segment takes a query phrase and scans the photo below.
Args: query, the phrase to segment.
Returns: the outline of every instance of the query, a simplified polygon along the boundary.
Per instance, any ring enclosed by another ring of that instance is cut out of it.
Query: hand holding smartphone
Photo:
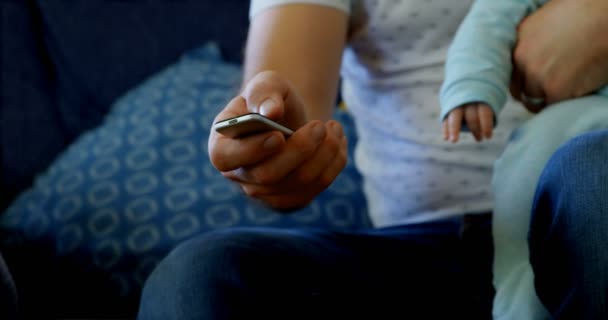
[[[268,131],[277,130],[281,132],[286,136],[291,136],[294,132],[290,129],[258,113],[250,113],[239,116],[219,121],[214,124],[214,129],[219,133],[232,138],[236,138]]]

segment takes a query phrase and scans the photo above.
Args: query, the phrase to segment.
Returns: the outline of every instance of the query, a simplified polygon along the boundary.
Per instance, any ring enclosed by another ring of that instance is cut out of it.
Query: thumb
[[[287,82],[275,72],[271,71],[266,71],[257,74],[249,81],[242,94],[247,103],[247,107],[249,111],[259,113],[273,120],[280,120],[285,115],[285,100],[291,92],[291,88]]]
[[[257,111],[253,111],[259,113],[269,118],[274,119],[280,119],[284,113],[283,100],[275,95],[270,95],[272,96],[267,97],[260,103],[254,103],[250,104],[255,108],[257,104]]]

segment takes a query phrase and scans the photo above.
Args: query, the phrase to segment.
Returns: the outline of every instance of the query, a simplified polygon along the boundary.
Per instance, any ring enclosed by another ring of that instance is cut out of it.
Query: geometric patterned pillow
[[[345,230],[369,227],[365,199],[360,187],[361,178],[354,166],[351,153],[347,167],[334,183],[309,206],[291,214],[280,214],[250,201],[230,182],[221,176],[210,164],[206,150],[208,133],[214,116],[236,92],[241,76],[240,66],[224,63],[215,44],[208,44],[184,55],[181,59],[120,98],[100,126],[84,134],[56,159],[47,171],[36,179],[34,186],[22,194],[0,218],[0,249],[6,256],[20,292],[21,301],[26,312],[39,312],[46,315],[87,317],[133,315],[141,287],[152,268],[178,243],[209,230],[237,226],[310,227]],[[352,152],[356,139],[352,122],[346,111],[337,110],[335,117],[344,124]]]

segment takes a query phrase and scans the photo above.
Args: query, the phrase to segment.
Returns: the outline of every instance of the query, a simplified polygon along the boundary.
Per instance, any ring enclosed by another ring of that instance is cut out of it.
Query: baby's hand
[[[494,123],[494,114],[491,108],[485,104],[481,103],[470,103],[457,108],[451,111],[443,122],[443,129],[444,139],[454,143],[458,141],[463,120],[465,121],[470,131],[478,142],[484,139],[491,139]]]

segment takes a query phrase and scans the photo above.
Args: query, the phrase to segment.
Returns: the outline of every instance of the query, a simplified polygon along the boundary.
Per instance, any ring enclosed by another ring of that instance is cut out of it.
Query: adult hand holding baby
[[[608,83],[608,15],[608,0],[552,0],[523,20],[518,29],[518,41],[513,54],[514,66],[511,88],[511,94],[525,105],[528,110],[535,113],[540,112],[545,106],[556,102],[589,94]]]

